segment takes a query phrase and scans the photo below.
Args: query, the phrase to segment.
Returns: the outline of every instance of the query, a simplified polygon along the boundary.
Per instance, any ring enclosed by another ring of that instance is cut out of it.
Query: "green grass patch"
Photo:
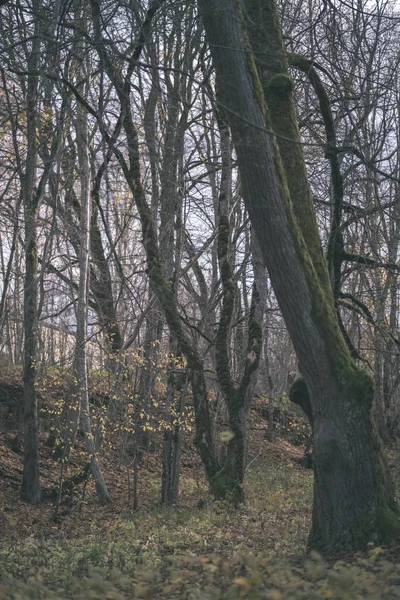
[[[247,503],[236,510],[222,502],[209,502],[201,509],[182,507],[129,514],[124,518],[93,521],[90,535],[80,536],[77,522],[76,537],[64,538],[54,535],[39,539],[31,537],[19,542],[4,542],[0,549],[0,600],[47,599],[142,599],[234,600],[242,598],[275,600],[290,599],[319,600],[323,598],[382,600],[400,598],[400,568],[393,559],[389,560],[382,549],[372,547],[369,553],[327,565],[318,555],[306,556],[304,550],[310,525],[312,496],[312,472],[301,469],[287,457],[281,458],[257,460],[247,474],[246,492]],[[187,483],[189,489],[197,485],[194,480]]]

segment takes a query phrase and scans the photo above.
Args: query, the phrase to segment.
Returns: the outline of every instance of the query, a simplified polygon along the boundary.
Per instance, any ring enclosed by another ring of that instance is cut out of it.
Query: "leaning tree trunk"
[[[390,476],[371,412],[374,390],[373,380],[353,363],[339,328],[327,266],[321,249],[313,206],[308,191],[291,198],[282,159],[274,137],[263,91],[248,43],[243,20],[235,0],[198,0],[212,54],[224,104],[227,108],[240,171],[243,195],[270,277],[307,384],[313,416],[315,473],[314,500],[310,545],[326,554],[365,547],[370,540],[380,544],[400,535],[400,524]],[[269,92],[277,102],[281,102],[287,122],[286,136],[298,151],[300,139],[294,110],[289,111],[292,82],[288,74],[279,70],[269,81]],[[272,2],[264,0],[258,4],[269,25],[279,29],[276,9]],[[261,58],[266,61],[282,50],[282,45]]]

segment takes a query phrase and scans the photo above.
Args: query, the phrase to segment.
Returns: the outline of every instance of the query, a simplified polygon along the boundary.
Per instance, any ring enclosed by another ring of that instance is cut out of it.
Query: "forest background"
[[[55,523],[66,510],[78,509],[92,477],[100,505],[107,506],[116,494],[107,482],[110,456],[119,457],[113,468],[127,469],[129,506],[136,512],[150,459],[160,479],[159,501],[168,508],[179,503],[182,456],[205,474],[200,503],[208,488],[217,510],[243,510],[246,494],[245,475],[267,450],[297,453],[277,439],[291,428],[290,441],[306,445],[306,461],[314,464],[314,497],[312,501],[308,475],[301,475],[313,515],[308,545],[326,555],[370,549],[369,559],[379,557],[382,545],[398,538],[400,527],[393,480],[381,443],[388,445],[391,467],[399,426],[398,252],[399,248],[399,19],[394,2],[280,2],[249,0],[239,5],[230,0],[191,2],[166,1],[25,3],[1,1],[0,193],[1,231],[0,345],[2,370],[1,403],[3,430],[1,476],[6,488],[13,481],[23,502],[49,510]],[[231,594],[267,594],[263,576],[235,575]],[[313,555],[325,594],[356,583],[330,582],[319,555]],[[50,469],[54,479],[43,484],[44,468]],[[257,516],[258,532],[263,531],[263,517]],[[22,485],[14,482],[21,467]],[[289,399],[303,408],[309,421]],[[5,555],[16,558],[6,545]]]

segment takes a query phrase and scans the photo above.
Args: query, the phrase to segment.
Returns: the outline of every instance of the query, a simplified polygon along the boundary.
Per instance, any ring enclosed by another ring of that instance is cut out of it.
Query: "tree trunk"
[[[109,502],[110,498],[96,454],[95,440],[92,431],[89,406],[87,360],[87,344],[88,291],[90,240],[91,195],[90,190],[91,181],[88,148],[88,128],[87,115],[82,105],[77,104],[76,139],[80,176],[81,202],[80,236],[79,273],[79,286],[77,316],[76,353],[76,368],[81,409],[81,426],[84,433],[86,449],[90,457],[91,470],[94,478],[100,503],[105,504]]]
[[[38,434],[38,413],[36,389],[35,385],[36,379],[37,314],[37,246],[36,225],[37,197],[34,189],[36,173],[37,151],[37,106],[38,78],[34,73],[38,68],[40,56],[39,19],[37,15],[31,53],[28,62],[28,87],[26,103],[27,127],[27,145],[26,168],[24,176],[21,182],[24,207],[25,247],[24,315],[24,455],[24,461],[21,497],[24,501],[33,504],[39,504],[41,499],[41,490],[39,476]],[[38,2],[34,0],[33,6],[37,13],[39,7]]]
[[[235,505],[244,502],[244,493],[243,486],[246,466],[247,446],[247,420],[251,402],[253,398],[255,386],[257,381],[262,344],[262,322],[264,313],[266,296],[254,284],[249,319],[249,328],[246,357],[244,371],[240,384],[235,387],[231,381],[223,380],[226,373],[222,372],[217,358],[217,371],[221,388],[224,394],[228,410],[229,430],[229,438],[227,453],[222,467],[213,478],[211,484],[211,492],[216,499],[227,499]]]
[[[167,395],[166,409],[172,410],[170,416],[166,416],[169,426],[164,432],[163,455],[163,466],[162,483],[161,502],[166,506],[171,506],[178,503],[179,493],[180,467],[180,461],[182,446],[182,426],[181,421],[184,409],[187,389],[187,378],[186,371],[176,369],[176,363],[173,357],[170,367],[171,370],[168,376]],[[175,393],[177,393],[178,397],[175,401]]]
[[[248,414],[258,375],[258,369],[262,346],[262,325],[266,300],[266,275],[258,245],[254,238],[252,243],[254,279],[252,298],[248,319],[248,337],[243,370],[239,386],[235,385],[231,372],[229,353],[228,349],[232,322],[237,296],[237,288],[230,259],[230,222],[229,215],[231,192],[231,139],[228,125],[222,110],[218,117],[221,142],[222,165],[220,191],[218,202],[218,260],[223,293],[223,300],[215,345],[216,359],[216,369],[219,386],[223,394],[228,411],[230,434],[231,438],[228,443],[227,454],[222,467],[212,480],[211,491],[216,499],[227,499],[236,505],[244,502],[244,492],[243,487],[246,461],[247,439],[246,427]]]
[[[241,176],[243,196],[279,303],[308,387],[313,415],[315,474],[314,502],[310,545],[326,554],[363,548],[370,541],[381,543],[399,536],[400,527],[391,479],[371,414],[374,387],[371,377],[354,365],[339,328],[327,266],[320,245],[316,221],[310,195],[307,190],[291,199],[278,147],[271,133],[272,126],[237,4],[234,0],[198,0],[213,58],[217,78],[230,123]],[[285,106],[292,89],[292,81],[286,73],[278,73],[271,78],[269,92]],[[292,147],[299,148],[300,140],[294,111],[285,112]],[[279,28],[275,6],[270,1],[262,3],[274,11],[270,23]]]
[[[179,391],[179,400],[177,408],[178,421],[174,426],[172,442],[171,470],[170,501],[172,505],[178,503],[181,465],[181,459],[183,439],[183,427],[181,422],[180,422],[183,417],[186,402],[187,392],[187,378],[186,374],[183,374],[184,380],[183,384]]]

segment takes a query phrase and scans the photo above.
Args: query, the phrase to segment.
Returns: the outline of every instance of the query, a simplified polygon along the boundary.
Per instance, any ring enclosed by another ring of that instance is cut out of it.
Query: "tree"
[[[291,396],[296,401],[302,394],[310,402],[313,419],[315,474],[314,501],[310,546],[326,553],[353,550],[365,546],[371,540],[381,543],[399,536],[400,527],[391,479],[371,413],[374,391],[373,379],[352,360],[338,324],[327,266],[321,247],[302,151],[296,116],[291,96],[293,85],[287,71],[287,61],[281,37],[277,10],[273,0],[250,0],[246,6],[251,24],[259,23],[260,56],[266,66],[265,79],[260,81],[261,69],[257,69],[248,39],[253,34],[245,26],[245,17],[234,0],[199,0],[199,6],[213,57],[217,80],[228,116],[238,160],[244,200],[304,376],[292,385]]]
[[[80,182],[80,223],[79,258],[79,287],[77,307],[76,354],[76,373],[81,411],[80,420],[82,429],[84,433],[86,449],[90,457],[90,465],[100,502],[104,504],[109,502],[110,498],[96,453],[96,446],[91,424],[89,400],[87,355],[88,305],[89,269],[91,218],[91,179],[89,155],[88,122],[88,115],[81,103],[77,105],[76,128],[76,137]],[[87,71],[87,55],[84,51],[77,68],[78,76],[82,81],[80,91],[83,97],[87,97],[89,84],[89,79]],[[86,16],[78,4],[75,14],[75,22],[85,30],[86,24]]]
[[[385,16],[385,0],[372,16],[366,13],[356,22],[357,0],[339,12],[329,3],[313,21],[313,2],[283,3],[281,20],[289,56],[283,45],[276,8],[270,1],[242,0],[242,14],[231,0],[200,3],[214,13],[228,44],[212,49],[217,67],[217,89],[194,0],[186,3],[140,0],[112,3],[95,0],[81,10],[92,9],[92,22],[73,22],[66,3],[42,1],[39,7],[24,3],[2,6],[3,60],[0,117],[3,143],[0,149],[1,241],[0,345],[20,363],[22,343],[22,240],[18,220],[24,206],[28,233],[35,249],[27,258],[27,281],[32,282],[25,306],[30,308],[26,341],[29,350],[30,330],[48,324],[79,332],[80,379],[83,405],[88,405],[84,349],[88,349],[86,330],[101,343],[100,362],[108,355],[110,414],[116,409],[129,424],[126,437],[146,426],[148,413],[154,418],[153,392],[163,399],[163,383],[168,384],[166,405],[183,404],[187,384],[172,362],[181,357],[191,385],[196,413],[196,439],[213,495],[242,501],[246,450],[246,414],[256,379],[266,281],[262,262],[266,262],[307,382],[299,380],[292,389],[292,398],[309,409],[315,427],[316,493],[312,544],[337,548],[363,545],[359,531],[364,510],[377,539],[385,539],[377,524],[381,509],[390,523],[396,512],[369,408],[373,395],[372,379],[351,360],[361,359],[375,370],[380,409],[396,405],[398,348],[397,311],[398,193],[398,154],[393,149],[398,119],[397,66],[393,50],[396,28]],[[164,410],[175,431],[165,434],[163,499],[176,502],[181,432],[168,409]],[[286,364],[277,377],[277,360],[264,361],[269,394],[286,391],[292,355],[287,340],[282,349]],[[220,413],[235,436],[221,450],[216,442]],[[170,353],[169,379],[156,384],[162,357]],[[54,342],[49,352],[40,344],[39,360],[56,362]],[[360,341],[375,341],[375,356],[363,357]],[[297,98],[301,138],[291,95],[293,85]],[[268,346],[282,344],[271,326]],[[209,393],[217,375],[216,411]],[[32,358],[26,380],[35,375],[36,360]],[[229,50],[232,41],[239,50],[234,63]],[[76,409],[71,430],[78,429],[80,415]],[[242,200],[242,192],[251,215],[251,229]],[[230,33],[224,29],[227,18],[236,24]],[[132,417],[147,408],[143,422]],[[255,240],[262,248],[262,261],[257,257]],[[327,262],[323,256],[320,237],[327,248]],[[240,168],[238,177],[231,133]],[[344,524],[337,535],[335,518]],[[29,410],[35,407],[35,397],[30,395]],[[206,20],[208,36],[214,18]],[[63,360],[71,366],[73,351]],[[350,457],[362,456],[362,467]],[[315,225],[314,201],[320,230]],[[90,439],[90,422],[84,426]],[[123,353],[131,345],[131,357]]]
[[[170,159],[175,161],[177,156],[171,153],[164,164],[166,171],[162,187],[165,195],[160,217],[164,225],[163,235],[165,242],[158,239],[156,223],[143,186],[140,165],[139,136],[131,105],[132,78],[148,36],[154,15],[162,4],[161,0],[156,0],[150,5],[140,31],[137,44],[129,59],[126,72],[115,66],[115,46],[105,47],[102,25],[103,6],[99,0],[91,0],[95,48],[98,53],[101,67],[113,85],[121,110],[119,121],[127,141],[127,158],[115,145],[113,149],[130,189],[140,217],[150,285],[164,313],[166,321],[177,348],[176,354],[184,356],[187,364],[193,397],[196,431],[195,443],[199,451],[205,470],[211,493],[218,499],[229,499],[237,504],[243,500],[243,483],[246,453],[246,420],[262,347],[261,326],[266,294],[255,286],[250,310],[246,357],[239,385],[234,385],[229,371],[227,347],[229,331],[233,313],[233,303],[231,270],[226,260],[226,244],[229,237],[226,214],[220,214],[219,225],[219,235],[221,278],[223,282],[223,305],[215,349],[220,356],[216,359],[218,379],[224,391],[229,417],[229,424],[234,434],[229,444],[227,457],[221,465],[218,459],[214,442],[203,357],[180,313],[174,280],[179,276],[180,263],[173,264],[174,238],[173,226],[177,196],[177,165],[168,164]],[[224,155],[224,183],[221,183],[220,202],[226,212],[228,196],[226,186],[230,184],[230,158],[231,146],[228,133]],[[182,132],[178,126],[174,143],[178,149],[181,145],[180,136]],[[103,133],[111,147],[112,137],[106,133],[103,123]],[[170,456],[170,443],[167,439],[165,456]],[[187,113],[183,109],[181,119],[185,127]],[[165,473],[164,481],[170,480],[169,474]],[[177,256],[181,252],[177,241]],[[179,92],[185,98],[184,89]]]
[[[39,504],[41,499],[41,490],[39,476],[38,436],[38,415],[36,387],[37,309],[37,252],[36,215],[40,196],[35,188],[37,163],[37,132],[36,128],[38,109],[38,78],[36,74],[40,60],[40,38],[39,1],[32,3],[35,15],[35,29],[28,64],[28,80],[26,104],[27,132],[27,152],[24,172],[21,183],[24,211],[25,241],[24,322],[24,462],[21,498],[30,504]]]

